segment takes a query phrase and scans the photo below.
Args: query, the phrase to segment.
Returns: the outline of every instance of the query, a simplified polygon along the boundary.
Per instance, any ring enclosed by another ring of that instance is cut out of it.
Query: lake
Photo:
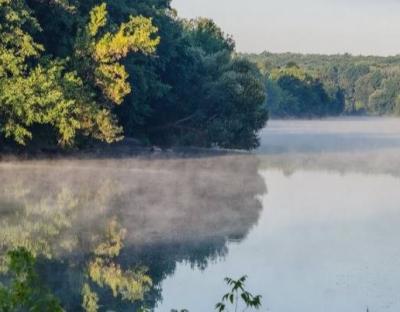
[[[264,297],[261,311],[292,312],[357,312],[400,311],[400,205],[400,120],[388,118],[343,118],[311,121],[271,121],[261,135],[261,146],[254,154],[244,154],[186,157],[171,156],[165,157],[82,160],[4,162],[0,164],[0,255],[4,256],[7,250],[23,246],[37,257],[37,268],[43,283],[57,295],[68,312],[81,310],[82,285],[87,284],[99,295],[100,311],[133,311],[139,306],[128,299],[144,299],[147,307],[156,311],[169,311],[173,308],[188,309],[192,312],[211,311],[225,292],[224,276],[237,277],[248,275],[248,289]],[[116,287],[114,292],[105,278],[100,282],[93,273],[95,268],[105,275],[110,272],[121,282],[146,274],[152,279],[152,285],[147,284],[145,279],[133,290]]]

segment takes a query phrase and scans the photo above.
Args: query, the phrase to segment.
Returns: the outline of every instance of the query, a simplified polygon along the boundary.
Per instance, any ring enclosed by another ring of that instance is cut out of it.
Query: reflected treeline
[[[266,192],[264,181],[258,174],[258,159],[251,155],[226,155],[212,157],[173,159],[68,160],[4,163],[0,164],[0,177],[2,184],[0,191],[0,252],[3,272],[7,267],[6,255],[8,251],[23,247],[36,257],[38,271],[43,282],[61,301],[62,307],[69,311],[89,310],[96,307],[102,310],[130,311],[144,302],[150,308],[154,307],[161,298],[160,282],[175,271],[177,263],[184,261],[204,269],[211,262],[227,254],[227,243],[232,240],[242,240],[257,222],[262,208],[256,196]]]
[[[333,171],[343,173],[386,174],[400,176],[400,123],[398,119],[384,118],[340,118],[336,119],[316,120],[272,120],[262,134],[263,145],[257,151],[261,161],[261,167],[265,169],[278,169],[290,174],[298,170],[316,170]]]
[[[387,150],[364,152],[319,153],[306,153],[268,154],[259,155],[261,169],[277,169],[283,171],[286,175],[290,175],[297,171],[302,170],[328,171],[341,173],[382,174],[400,177],[400,150],[396,149]]]

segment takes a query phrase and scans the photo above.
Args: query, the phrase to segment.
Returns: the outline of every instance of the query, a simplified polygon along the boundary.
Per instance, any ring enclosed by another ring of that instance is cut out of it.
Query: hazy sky
[[[400,0],[173,0],[173,5],[182,17],[192,17],[203,16],[212,18],[228,33],[234,35],[239,51],[254,52],[260,52],[266,50],[274,52],[282,52],[339,53],[386,55],[400,54]]]

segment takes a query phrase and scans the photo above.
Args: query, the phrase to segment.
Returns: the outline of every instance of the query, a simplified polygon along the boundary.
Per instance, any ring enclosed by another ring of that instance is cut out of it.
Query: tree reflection
[[[258,159],[251,155],[226,155],[224,156],[172,159],[67,160],[14,163],[3,163],[0,167],[0,177],[2,184],[0,191],[0,255],[4,258],[8,251],[23,247],[37,258],[37,269],[41,279],[61,301],[66,311],[93,310],[99,306],[120,311],[131,310],[134,303],[143,299],[149,308],[154,307],[161,298],[160,284],[167,276],[174,273],[177,263],[187,262],[204,270],[210,262],[224,257],[228,251],[227,244],[230,240],[241,241],[257,222],[262,208],[256,196],[264,193],[266,189],[263,179],[258,175]]]

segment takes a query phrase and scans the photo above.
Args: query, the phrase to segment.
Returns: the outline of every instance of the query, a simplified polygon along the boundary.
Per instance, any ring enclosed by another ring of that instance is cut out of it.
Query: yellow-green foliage
[[[11,250],[23,248],[35,257],[40,256],[48,258],[54,258],[57,252],[54,249],[53,239],[57,241],[57,248],[61,248],[64,252],[77,244],[75,236],[71,237],[63,236],[63,240],[58,240],[64,231],[68,230],[72,225],[71,216],[76,212],[79,207],[79,202],[73,198],[73,194],[69,191],[65,189],[58,194],[54,200],[49,198],[43,198],[39,201],[32,201],[31,197],[32,193],[25,188],[25,193],[19,194],[15,193],[23,186],[16,184],[14,185],[7,185],[0,193],[0,197],[9,196],[16,198],[20,204],[14,207],[10,204],[10,209],[17,209],[18,218],[18,222],[13,222],[8,218],[0,219],[1,238],[0,247],[1,250]],[[41,222],[38,221],[39,214]],[[0,255],[0,264],[2,259]],[[1,264],[0,271],[2,271]]]
[[[101,258],[98,258],[89,264],[89,275],[91,279],[101,287],[107,286],[111,289],[114,297],[120,296],[125,300],[134,301],[143,299],[145,293],[150,290],[152,283],[151,278],[142,270],[123,270],[119,265]]]
[[[296,66],[292,66],[290,67],[280,68],[274,69],[271,71],[270,78],[274,80],[278,80],[280,77],[285,76],[290,76],[299,79],[300,81],[304,81],[310,78],[311,78],[304,70]]]
[[[72,190],[68,183],[62,183],[56,188],[51,190],[47,195],[37,196],[37,183],[32,184],[23,179],[10,179],[4,182],[4,186],[0,190],[0,201],[6,216],[0,222],[0,248],[3,252],[0,256],[0,274],[9,274],[9,258],[3,251],[23,249],[29,257],[58,261],[65,258],[65,254],[74,253],[80,250],[89,251],[89,258],[79,270],[84,277],[80,291],[82,296],[82,306],[88,311],[95,311],[99,306],[99,297],[91,286],[93,284],[110,289],[115,296],[129,301],[140,300],[152,285],[152,281],[143,268],[135,269],[122,269],[115,258],[119,255],[124,245],[126,230],[119,224],[117,217],[113,217],[98,228],[94,229],[90,227],[88,232],[83,231],[78,233],[75,228],[81,221],[79,212],[89,204],[101,210],[105,209],[109,202],[109,194],[120,194],[113,186],[115,182],[105,180],[95,189],[80,188],[76,190]],[[0,287],[0,311],[2,311],[1,306],[1,284]],[[76,270],[76,263],[71,263],[74,268]],[[85,237],[80,236],[85,232]],[[10,214],[6,214],[9,209]]]
[[[120,252],[123,247],[123,240],[125,239],[126,231],[127,230],[120,228],[118,222],[114,219],[109,223],[106,234],[105,242],[100,243],[95,250],[95,254],[98,256],[103,256],[114,257],[118,256]]]
[[[127,23],[123,23],[115,34],[107,33],[96,43],[94,54],[96,60],[100,62],[113,62],[127,56],[128,52],[136,52],[151,53],[155,51],[155,49],[159,42],[159,38],[152,39],[150,36],[156,32],[157,28],[152,25],[151,19],[140,16],[138,17],[131,17]]]
[[[129,21],[120,25],[119,29],[115,33],[107,32],[102,35],[98,33],[107,25],[107,14],[106,5],[102,4],[93,8],[90,14],[90,20],[86,28],[78,39],[77,44],[77,55],[86,58],[84,68],[91,68],[95,74],[95,83],[102,91],[105,97],[110,101],[116,104],[121,104],[125,96],[131,92],[131,87],[127,81],[128,74],[125,68],[119,61],[131,52],[151,53],[155,51],[160,39],[151,37],[157,32],[157,28],[153,26],[151,19],[140,16],[138,17],[130,17]]]
[[[107,22],[107,18],[106,3],[104,3],[100,5],[93,8],[90,13],[90,19],[89,23],[87,27],[88,34],[93,37],[97,34],[99,29],[105,26]]]
[[[87,312],[97,312],[99,308],[99,307],[98,303],[99,299],[96,293],[91,290],[90,286],[86,283],[85,283],[82,288],[82,298],[83,296],[82,308]]]
[[[146,273],[144,269],[130,270],[124,271],[119,265],[114,263],[111,259],[119,255],[120,251],[123,247],[123,241],[127,231],[120,226],[116,219],[112,219],[108,225],[106,236],[104,242],[100,243],[94,252],[97,257],[89,263],[88,270],[88,274],[91,280],[96,283],[101,287],[109,287],[112,291],[114,297],[120,296],[125,300],[134,301],[143,299],[145,293],[149,290],[152,285],[152,280]]]
[[[115,34],[107,32],[102,36],[98,32],[107,25],[107,13],[105,4],[95,7],[90,13],[90,20],[76,40],[76,50],[74,54],[64,59],[56,58],[46,54],[44,47],[33,40],[34,32],[40,32],[41,28],[30,9],[24,0],[0,0],[0,133],[22,145],[32,138],[32,127],[36,125],[50,125],[57,135],[59,144],[64,146],[73,144],[78,133],[109,142],[116,141],[122,137],[122,128],[118,126],[117,121],[112,113],[110,104],[120,104],[131,89],[127,81],[128,75],[124,66],[118,62],[130,52],[152,53],[160,40],[150,38],[157,30],[148,19],[141,17],[131,17],[127,23],[123,23]],[[67,2],[58,0],[59,5],[66,6]]]
[[[85,92],[85,87],[80,77],[75,72],[65,72],[63,64],[59,62],[50,62],[52,63],[37,66],[25,75],[9,77],[0,82],[0,112],[8,112],[8,118],[4,118],[2,130],[6,137],[13,138],[16,142],[23,144],[33,136],[29,128],[35,124],[49,124],[57,130],[60,144],[65,145],[72,144],[79,130],[83,131],[100,139],[109,140],[117,139],[121,131],[111,116],[98,107],[97,103]]]
[[[37,57],[42,50],[43,52],[43,46],[35,42],[31,36],[23,29],[29,28],[35,32],[39,31],[40,27],[35,18],[31,17],[31,12],[23,0],[0,0],[0,70],[0,80],[15,75],[22,74],[26,68],[25,60],[29,57]]]

